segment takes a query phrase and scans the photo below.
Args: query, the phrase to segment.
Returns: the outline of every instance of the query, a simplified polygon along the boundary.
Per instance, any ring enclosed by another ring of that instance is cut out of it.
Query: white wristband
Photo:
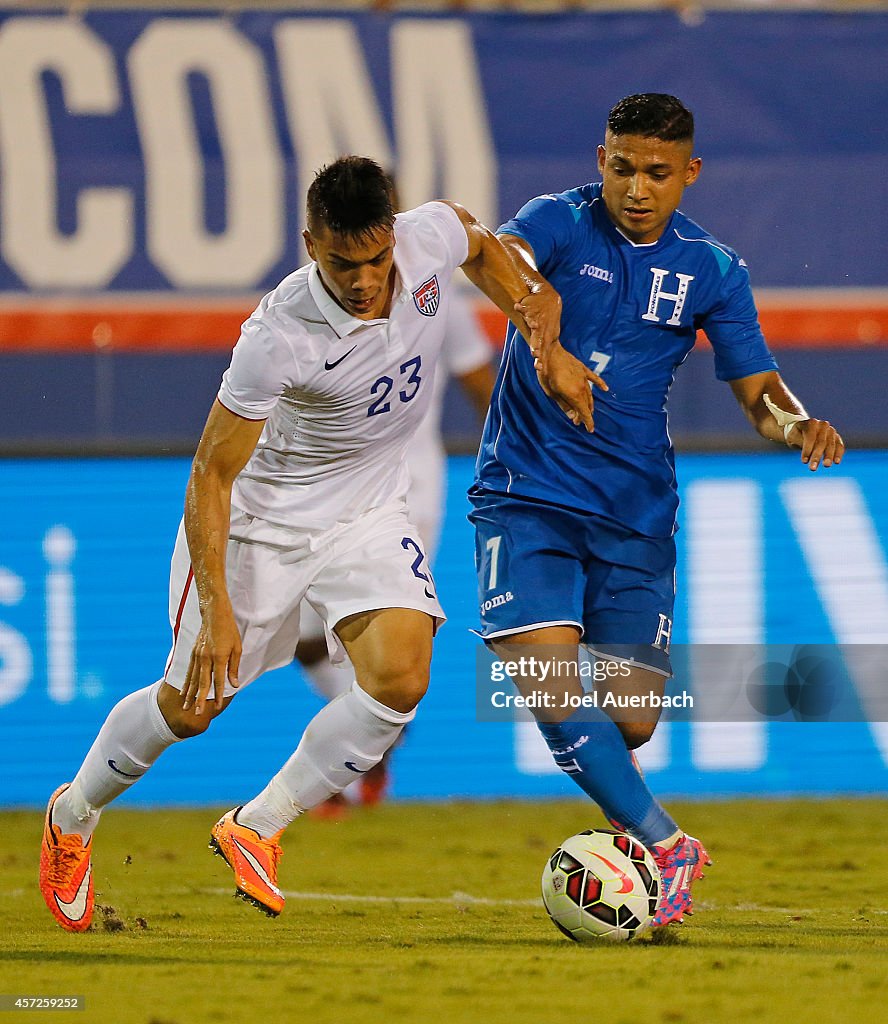
[[[789,435],[794,426],[809,419],[808,415],[788,412],[775,405],[766,392],[762,397],[766,406],[773,416],[779,426],[783,427],[784,437],[787,444]]]

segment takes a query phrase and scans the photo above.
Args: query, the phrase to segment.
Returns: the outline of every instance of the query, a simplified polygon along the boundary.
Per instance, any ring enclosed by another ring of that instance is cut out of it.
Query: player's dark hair
[[[610,112],[607,122],[608,129],[615,135],[636,135],[655,138],[665,141],[694,141],[694,120],[692,114],[678,98],[668,94],[646,93],[628,96],[618,102]]]
[[[325,226],[333,233],[357,239],[365,238],[381,227],[390,228],[394,225],[393,189],[391,180],[384,170],[373,160],[365,157],[349,155],[341,157],[318,171],[307,193],[307,223],[310,231]]]

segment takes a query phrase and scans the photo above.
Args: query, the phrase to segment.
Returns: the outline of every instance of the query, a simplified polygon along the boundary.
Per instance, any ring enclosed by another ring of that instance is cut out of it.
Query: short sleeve
[[[219,402],[231,412],[248,419],[258,420],[268,418],[285,388],[295,383],[288,379],[286,368],[293,365],[293,357],[287,341],[266,319],[254,316],[243,324],[240,337],[234,348],[230,365],[224,374],[218,395]]]
[[[446,203],[438,201],[431,201],[401,216],[410,217],[418,215],[415,221],[421,231],[429,226],[434,230],[436,242],[443,242],[446,259],[442,261],[453,271],[465,263],[468,257],[468,238],[465,227],[454,209]]]
[[[714,350],[716,375],[719,380],[728,381],[778,369],[777,363],[770,351],[761,330],[746,267],[742,260],[734,256],[722,280],[716,304],[701,319],[698,326],[703,329]]]
[[[522,207],[514,217],[499,228],[497,234],[508,234],[523,238],[531,246],[538,268],[545,274],[560,252],[567,248],[572,242],[576,223],[573,206],[562,196],[544,195],[532,199]]]

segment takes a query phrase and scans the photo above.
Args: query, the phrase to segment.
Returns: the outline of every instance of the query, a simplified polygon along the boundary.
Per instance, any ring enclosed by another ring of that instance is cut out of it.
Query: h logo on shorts
[[[656,636],[652,646],[663,651],[668,655],[671,641],[672,620],[662,613],[659,613],[659,622]]]

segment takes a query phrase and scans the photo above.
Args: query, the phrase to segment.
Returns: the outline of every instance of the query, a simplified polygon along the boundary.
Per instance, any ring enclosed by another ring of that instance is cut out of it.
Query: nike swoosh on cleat
[[[126,778],[137,779],[142,777],[146,773],[133,774],[127,773],[123,771],[118,767],[113,759],[108,759],[107,764],[114,772]]]
[[[232,839],[234,843],[244,856],[262,882],[268,886],[276,895],[281,896],[279,888],[273,883],[262,865],[252,853],[235,838]]]
[[[324,369],[327,370],[332,370],[347,358],[355,349],[358,345],[354,345],[351,349],[338,359],[332,362],[325,360]]]
[[[367,770],[356,767],[354,763],[350,761],[346,761],[344,764],[346,768],[353,772],[361,774],[365,773]]]
[[[76,894],[70,902],[63,901],[56,892],[52,894],[59,909],[66,918],[72,922],[77,922],[82,919],[86,911],[90,877],[91,877],[91,862],[87,868]]]

